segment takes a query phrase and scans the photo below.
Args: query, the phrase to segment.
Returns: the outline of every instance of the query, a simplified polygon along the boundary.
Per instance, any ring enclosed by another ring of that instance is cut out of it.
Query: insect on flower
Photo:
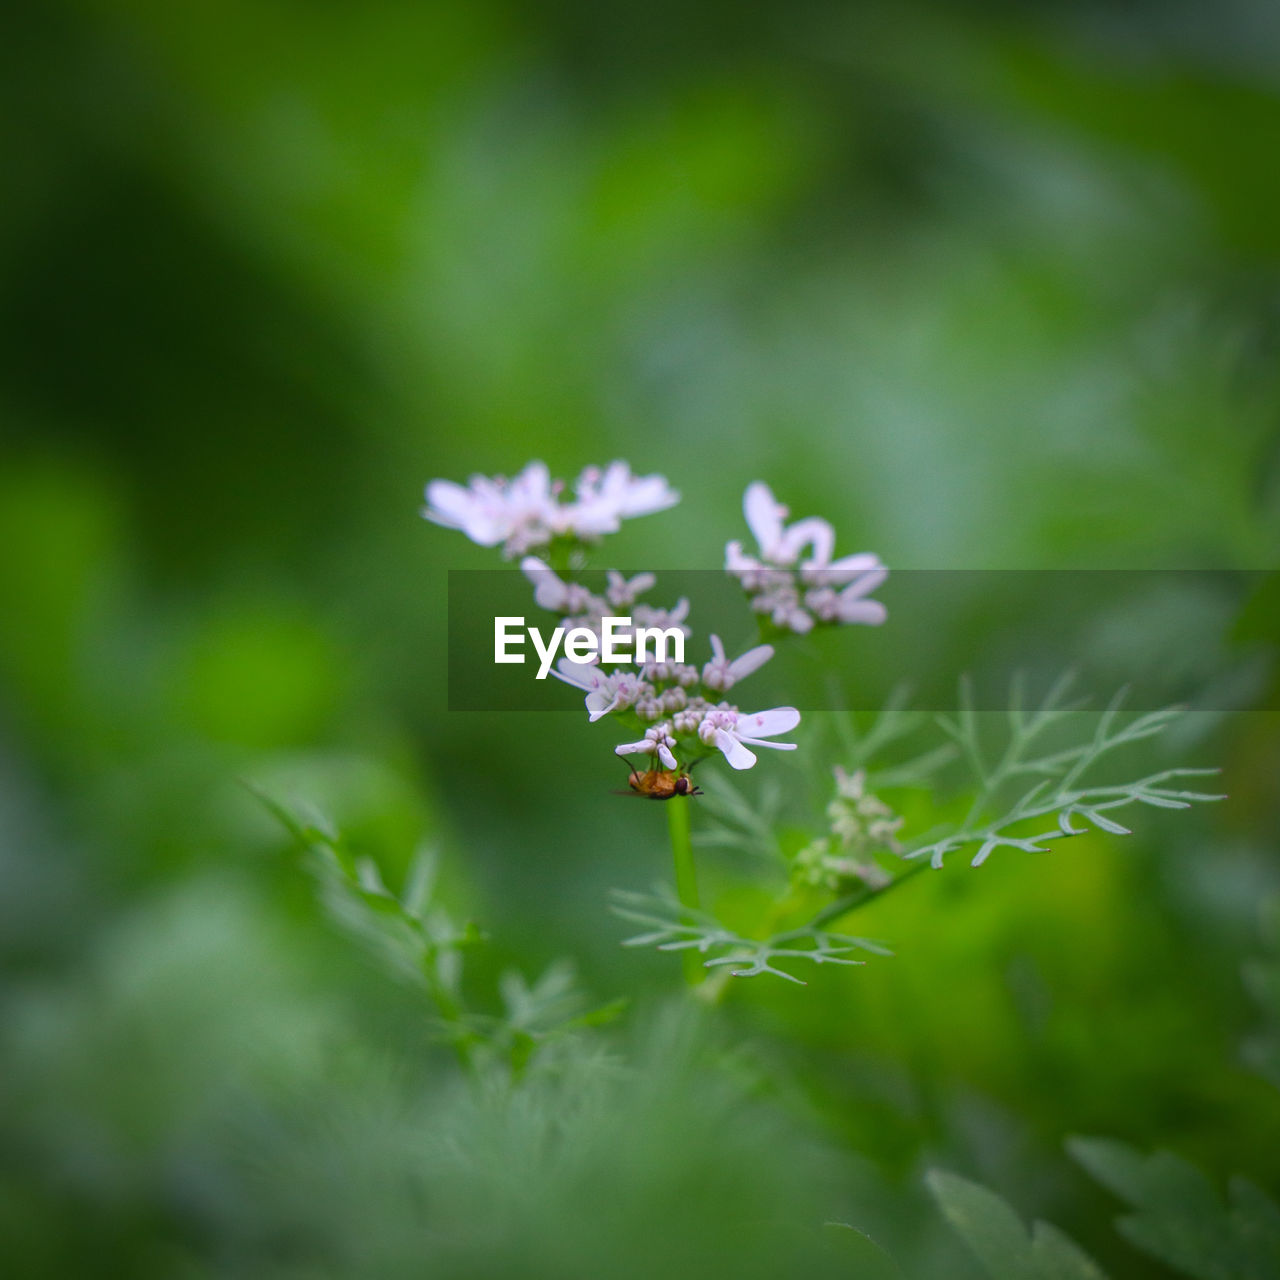
[[[677,796],[695,796],[704,794],[693,782],[688,773],[682,770],[673,770],[656,767],[645,771],[632,770],[628,777],[628,784],[632,792],[645,798],[657,800],[669,800]]]

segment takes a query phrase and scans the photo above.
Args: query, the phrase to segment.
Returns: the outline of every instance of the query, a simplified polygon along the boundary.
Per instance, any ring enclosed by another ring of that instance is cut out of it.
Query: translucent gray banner
[[[734,689],[734,700],[752,708],[791,704],[803,710],[878,708],[898,686],[910,686],[913,706],[940,711],[955,708],[959,678],[968,675],[976,710],[1004,710],[1016,672],[1032,690],[1072,668],[1079,689],[1107,698],[1120,686],[1129,686],[1127,705],[1137,711],[1180,701],[1205,710],[1278,709],[1275,657],[1280,637],[1280,573],[1266,571],[1138,570],[896,570],[875,593],[889,611],[885,624],[820,627],[805,635],[764,636],[776,649],[774,658]],[[580,707],[582,695],[555,678],[536,679],[540,661],[530,638],[508,645],[510,654],[524,652],[525,662],[495,663],[495,618],[521,619],[548,640],[561,619],[535,605],[533,585],[519,570],[449,571],[447,705],[450,711],[563,711]],[[662,571],[642,599],[652,607],[669,608],[682,598],[689,601],[686,661],[700,667],[711,657],[710,635],[719,635],[730,657],[762,641],[760,624],[735,581],[718,569]],[[603,591],[604,574],[579,575],[588,586]]]

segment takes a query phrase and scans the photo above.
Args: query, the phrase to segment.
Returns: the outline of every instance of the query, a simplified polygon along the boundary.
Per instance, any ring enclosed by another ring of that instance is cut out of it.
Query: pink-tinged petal
[[[782,750],[797,750],[797,744],[762,739],[743,734],[740,738],[742,742],[750,744],[755,747]]]
[[[575,662],[568,658],[560,658],[551,674],[566,683],[585,691],[590,692],[599,688],[608,677],[599,666]]]
[[[753,673],[771,659],[774,654],[773,646],[766,644],[754,647],[741,655],[728,665],[728,673],[735,682]]]
[[[888,568],[880,567],[866,572],[846,584],[841,591],[842,600],[865,596],[878,588],[888,578]]]
[[[854,599],[846,602],[842,599],[838,606],[838,617],[841,622],[847,624],[880,625],[886,621],[887,615],[886,607],[880,601]]]
[[[633,754],[649,753],[648,752],[652,744],[648,739],[643,739],[638,742],[617,745],[619,746],[615,747],[615,754],[622,756]]]
[[[489,505],[504,504],[508,498],[508,493],[505,482],[501,482],[479,474],[472,474],[468,479],[468,483],[471,490],[479,500]]]
[[[736,770],[748,769],[756,763],[756,756],[737,739],[721,728],[714,732],[713,745],[723,753],[729,765]]]
[[[593,691],[587,694],[585,701],[585,706],[589,714],[589,722],[593,723],[616,709],[620,704],[622,700],[619,694],[606,688]]]
[[[800,712],[794,707],[779,707],[752,714],[739,713],[737,732],[744,736],[755,738],[766,738],[793,730],[800,722]]]
[[[574,483],[573,487],[575,492],[581,497],[586,497],[596,492],[600,483],[601,473],[597,466],[589,465],[583,469]]]
[[[426,486],[425,495],[428,506],[425,514],[428,519],[457,528],[468,515],[476,500],[475,495],[465,488],[451,481],[438,479],[432,481]]]
[[[722,642],[716,634],[710,634],[709,639],[712,651],[712,657],[711,662],[717,665],[725,663],[726,657],[726,652]]]
[[[781,540],[783,532],[783,519],[787,513],[787,509],[778,503],[768,485],[760,481],[750,483],[745,492],[743,505],[744,517],[760,549],[761,554],[767,559],[771,559]]]
[[[423,512],[425,518],[444,527],[460,530],[469,538],[480,545],[491,546],[501,542],[506,534],[505,526],[494,517],[490,508],[474,493],[450,481],[434,480],[426,488],[427,507]]]
[[[825,566],[829,572],[843,574],[847,573],[852,574],[861,573],[866,571],[884,568],[876,553],[864,552],[838,558]]]
[[[550,501],[551,497],[551,483],[549,471],[545,463],[537,460],[530,462],[511,483],[511,490],[513,498],[518,496],[521,501],[533,504]]]
[[[658,512],[677,504],[680,499],[679,493],[672,489],[664,477],[655,474],[647,477],[634,479],[628,485],[619,502],[620,515],[629,518]]]
[[[811,547],[813,554],[812,559],[820,565],[829,562],[834,547],[835,535],[832,525],[827,521],[818,517],[809,517],[798,522],[786,531],[780,542],[776,558],[780,563],[791,564],[796,560],[805,546]]]
[[[607,579],[608,585],[605,593],[607,602],[613,607],[622,607],[631,602],[633,597],[626,579],[619,571],[610,568],[607,572]]]
[[[587,498],[566,508],[567,524],[578,536],[589,539],[616,532],[620,527],[617,504],[605,498]]]
[[[853,583],[860,575],[885,568],[875,553],[859,553],[841,558],[824,564],[815,558],[805,559],[800,566],[800,574],[803,582],[814,585],[839,587]]]
[[[561,613],[574,612],[571,584],[566,583],[542,561],[533,556],[526,556],[521,562],[521,570],[534,586],[534,600],[539,607],[552,612]]]
[[[678,763],[676,758],[666,743],[661,743],[658,748],[658,755],[660,760],[667,769],[676,770]]]
[[[629,464],[621,460],[614,460],[606,466],[598,482],[598,491],[614,501],[619,500],[631,482],[631,472]]]
[[[757,572],[766,568],[760,560],[744,553],[740,541],[730,541],[725,547],[725,571],[734,574]]]

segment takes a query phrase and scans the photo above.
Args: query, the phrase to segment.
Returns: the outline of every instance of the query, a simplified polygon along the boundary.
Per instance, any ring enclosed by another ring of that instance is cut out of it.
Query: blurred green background
[[[1270,4],[595,5],[53,1],[22,8],[3,40],[0,550],[0,1228],[24,1275],[792,1275],[811,1246],[788,1234],[846,1220],[890,1244],[915,1275],[971,1273],[919,1185],[931,1163],[961,1170],[1065,1227],[1119,1275],[1161,1275],[1110,1231],[1115,1207],[1061,1152],[1068,1133],[1104,1133],[1280,1187],[1280,1097],[1253,1068],[1273,1034],[1240,975],[1263,950],[1256,910],[1279,886],[1274,713],[1197,716],[1180,749],[1194,763],[1223,763],[1230,802],[1192,817],[1149,815],[1140,834],[923,878],[870,913],[862,931],[893,940],[899,957],[787,990],[755,983],[710,1020],[673,1012],[670,958],[620,951],[605,892],[668,875],[662,822],[609,797],[618,771],[583,715],[448,714],[444,683],[446,570],[493,566],[494,556],[418,519],[426,479],[512,471],[539,456],[560,476],[617,457],[672,478],[685,502],[618,534],[609,557],[620,566],[715,568],[749,480],[766,478],[796,513],[831,517],[844,550],[874,549],[893,568],[1272,569],[1280,538],[1280,22]],[[420,839],[440,844],[451,898],[495,936],[489,970],[571,956],[595,997],[632,996],[626,1024],[518,1098],[478,1096],[461,1083],[419,1004],[326,922],[286,843],[237,778],[331,812],[395,881]],[[1155,662],[1182,660],[1176,644],[1274,651],[1277,602],[1172,593],[1098,619],[1100,641]],[[1262,705],[1270,677],[1264,660],[1235,701]],[[971,610],[971,628],[1002,628],[997,605]]]

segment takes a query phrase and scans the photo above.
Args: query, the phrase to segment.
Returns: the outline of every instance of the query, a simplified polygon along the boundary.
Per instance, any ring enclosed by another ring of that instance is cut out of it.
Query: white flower
[[[643,753],[657,756],[665,768],[672,770],[677,768],[677,760],[671,749],[676,743],[671,734],[671,726],[668,722],[652,726],[646,731],[645,737],[638,742],[618,745],[615,749],[615,753],[621,756]]]
[[[880,576],[865,589],[872,590],[887,577],[887,570],[874,553],[858,553],[832,561],[819,559],[816,555],[802,562],[799,569],[801,581],[808,586],[842,586],[876,574]]]
[[[764,482],[756,481],[749,485],[744,495],[744,516],[760,548],[760,555],[766,562],[781,567],[790,567],[798,559],[801,549],[807,545],[813,549],[814,558],[820,562],[829,561],[835,540],[834,529],[828,522],[817,517],[810,517],[798,522],[788,530],[782,522],[789,513],[786,507],[778,503],[772,492]]]
[[[885,580],[888,571],[875,554],[863,553],[832,560],[836,535],[829,522],[813,516],[786,527],[787,508],[779,504],[768,486],[758,480],[747,487],[743,504],[744,516],[759,546],[759,556],[748,555],[737,540],[726,544],[725,569],[741,583],[755,611],[768,616],[775,627],[804,635],[816,622],[878,624],[886,619],[884,605],[865,598]]]
[[[756,713],[742,713],[725,702],[706,711],[698,728],[698,736],[704,743],[721,751],[732,768],[739,770],[751,768],[758,758],[745,744],[776,749],[793,750],[797,744],[773,742],[764,740],[796,728],[800,720],[800,713],[793,707],[776,708]]]
[[[881,625],[887,617],[885,606],[879,601],[864,599],[865,594],[875,588],[885,575],[866,574],[867,581],[858,580],[839,592],[829,587],[823,587],[808,591],[804,598],[806,607],[821,621],[849,624]]]
[[[629,465],[622,461],[614,461],[602,472],[596,467],[585,468],[574,485],[578,498],[575,517],[579,531],[598,526],[601,532],[613,532],[620,519],[655,513],[676,504],[680,496],[660,474],[638,477],[632,475]],[[612,523],[612,528],[603,527]]]
[[[754,591],[762,589],[767,585],[768,569],[760,560],[745,553],[740,542],[735,540],[726,544],[725,571],[737,578],[745,590]]]
[[[812,588],[805,595],[805,604],[821,621],[878,625],[885,621],[887,614],[884,604],[865,598],[885,581],[889,572],[874,553],[861,553],[831,561],[814,556],[801,564],[799,574],[801,581]]]
[[[837,613],[839,622],[847,624],[857,623],[880,626],[886,619],[887,611],[882,602],[863,598],[887,577],[887,570],[879,570],[864,575],[840,591]]]
[[[586,467],[575,483],[576,501],[566,509],[568,528],[582,539],[590,541],[618,530],[621,520],[665,510],[679,501],[679,495],[662,476],[633,477],[628,463],[615,461],[602,471],[595,467]]]
[[[548,470],[543,462],[530,462],[513,480],[472,475],[467,488],[446,480],[433,480],[426,487],[425,518],[443,526],[460,530],[473,541],[483,546],[503,544],[506,555],[512,555],[549,541],[555,519],[556,506]]]
[[[604,604],[581,584],[564,581],[543,561],[534,556],[526,556],[521,562],[520,569],[535,587],[534,598],[539,607],[563,615],[598,612],[603,610]]]
[[[773,656],[774,648],[767,644],[754,647],[732,661],[727,660],[725,649],[719,637],[713,634],[710,639],[713,655],[712,659],[703,666],[702,681],[707,688],[724,693],[739,680],[753,673]]]
[[[788,585],[773,587],[751,598],[751,607],[757,612],[767,614],[775,627],[804,635],[814,626],[814,619],[801,605],[799,595],[794,586]]]
[[[631,616],[634,625],[664,630],[678,628],[688,640],[693,632],[684,620],[689,614],[690,605],[687,597],[681,597],[671,609],[661,609],[641,603],[634,605]]]
[[[562,483],[552,483],[546,465],[533,460],[512,480],[473,476],[465,487],[446,480],[435,479],[427,485],[424,516],[437,524],[462,531],[471,540],[483,546],[501,545],[508,558],[546,545],[556,536],[570,536],[587,542],[617,531],[623,519],[660,511],[678,502],[679,496],[662,476],[633,477],[627,463],[615,461],[605,469],[586,467],[575,484],[575,501],[561,503]]]
[[[616,608],[626,607],[634,604],[637,597],[652,588],[656,581],[654,573],[640,573],[629,580],[616,570],[611,569],[607,571],[608,586],[606,592],[606,597],[609,604]]]
[[[652,687],[640,680],[633,673],[618,671],[607,675],[599,666],[575,662],[568,658],[561,658],[552,674],[561,680],[586,692],[585,704],[591,723],[616,710],[625,709],[643,698],[652,696]]]

